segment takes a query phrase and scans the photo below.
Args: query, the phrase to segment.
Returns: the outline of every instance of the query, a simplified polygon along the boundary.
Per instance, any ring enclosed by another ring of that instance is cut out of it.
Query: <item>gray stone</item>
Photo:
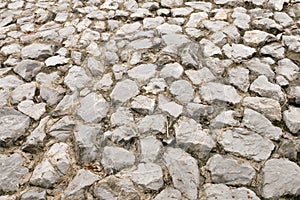
[[[93,192],[95,197],[105,200],[113,200],[122,199],[126,200],[141,199],[141,197],[138,193],[133,184],[130,180],[122,176],[114,176],[112,175],[102,179],[94,188]]]
[[[275,126],[265,117],[261,114],[251,109],[247,109],[247,107],[244,111],[244,115],[242,123],[244,126],[258,133],[264,137],[268,138],[272,140],[279,140],[282,135],[282,131],[281,128]]]
[[[237,116],[237,112],[236,112],[232,110],[227,110],[229,111],[224,111],[222,112],[218,115],[212,120],[210,122],[210,127],[213,128],[219,129],[224,128],[228,126],[239,126],[240,124],[240,122],[233,117]]]
[[[227,152],[230,152],[237,153],[244,157],[253,159],[256,161],[260,161],[268,159],[275,146],[270,140],[261,136],[260,135],[246,129],[240,128],[233,128],[235,129],[224,131],[222,132],[218,141],[224,148]]]
[[[240,1],[238,0],[214,0],[214,3],[220,5],[231,5],[231,6],[235,5]]]
[[[297,74],[299,74],[299,67],[293,62],[289,59],[288,58],[284,58],[284,59],[278,61],[278,66],[276,68],[276,74],[278,74],[282,75],[290,81],[296,80]]]
[[[158,191],[164,185],[163,176],[163,172],[160,166],[156,164],[152,163],[142,163],[138,165],[136,169],[129,172],[128,175],[136,184],[143,187],[147,189]]]
[[[112,75],[110,74],[104,74],[100,80],[96,83],[95,84],[93,89],[96,90],[101,90],[106,91],[110,90],[113,83]]]
[[[254,168],[249,164],[245,162],[241,163],[229,156],[223,156],[219,154],[216,154],[208,160],[207,165],[208,169],[211,173],[212,182],[215,183],[223,183],[229,185],[246,185],[250,184],[256,173],[255,172]]]
[[[40,152],[44,145],[44,139],[46,136],[46,126],[49,119],[49,117],[48,116],[42,119],[41,119],[39,124],[30,134],[26,139],[25,143],[22,146],[22,150],[33,153],[35,153]]]
[[[176,118],[177,117],[183,112],[183,106],[180,105],[172,101],[171,102],[167,102],[159,101],[158,107],[163,111],[166,112],[172,116]]]
[[[142,26],[140,22],[133,22],[135,23],[127,24],[123,25],[116,33],[117,36],[123,36],[134,33],[135,32]]]
[[[65,116],[59,120],[50,127],[49,131],[49,135],[50,135],[56,138],[57,140],[65,142],[69,137],[71,132],[72,132],[74,127],[75,127],[75,122],[68,117],[69,116]]]
[[[289,0],[269,0],[268,2],[268,6],[278,11],[281,11],[283,9],[283,5],[286,3],[289,3]]]
[[[20,137],[24,136],[26,131],[30,124],[30,118],[23,114],[12,108],[4,108],[0,109],[0,125],[1,123],[0,130],[0,146],[12,146]]]
[[[78,125],[74,133],[76,155],[79,162],[84,163],[91,162],[96,160],[100,160],[100,152],[101,144],[103,140],[103,135],[100,126],[96,126]]]
[[[203,26],[207,29],[213,32],[218,32],[222,30],[227,26],[229,25],[229,23],[224,21],[218,20],[214,21],[208,20],[204,20],[203,22]]]
[[[229,82],[241,90],[241,91],[246,92],[247,92],[250,85],[249,80],[249,70],[239,66],[238,67],[232,68],[228,70],[228,76]]]
[[[281,107],[278,101],[269,98],[259,97],[245,97],[243,100],[242,105],[249,108],[253,109],[262,114],[270,120],[273,121],[278,120],[276,121],[280,121],[282,117],[281,116]]]
[[[165,78],[172,78],[176,79],[180,78],[184,70],[182,66],[178,63],[176,62],[174,63],[166,64],[160,72],[160,77]]]
[[[196,122],[195,120],[185,117],[181,117],[178,121],[174,126],[176,137],[176,141],[179,147],[189,152],[192,152],[194,156],[195,155],[200,158],[202,158],[208,155],[213,147],[215,146],[215,142],[212,137],[207,131],[202,129],[201,125]]]
[[[265,43],[275,38],[275,36],[266,32],[258,30],[253,30],[251,31],[246,31],[243,37],[244,42],[245,44],[250,46],[254,46],[254,47]]]
[[[224,199],[238,199],[240,200],[245,199],[260,200],[260,198],[251,190],[244,187],[235,188],[231,188],[227,186],[224,184],[205,184],[204,187],[204,192],[207,200]]]
[[[200,117],[207,116],[213,113],[214,112],[214,108],[212,106],[196,103],[189,103],[188,105],[187,103],[186,109],[189,116],[197,121],[198,121]]]
[[[173,17],[184,17],[188,16],[193,12],[193,8],[187,7],[184,7],[180,8],[175,8],[171,9],[171,13]]]
[[[103,73],[105,68],[103,64],[104,63],[102,63],[95,58],[93,57],[89,57],[86,62],[87,62],[87,68],[89,69],[93,76],[99,76]]]
[[[200,1],[202,2],[197,1],[193,1],[191,2],[185,2],[185,5],[192,7],[192,8],[206,12],[209,12],[210,11],[212,7],[212,3],[208,2],[204,2]]]
[[[261,59],[255,58],[252,59],[248,61],[244,62],[244,65],[252,72],[259,75],[263,75],[269,78],[274,78],[275,74],[272,69],[270,65],[271,64],[275,64],[272,62],[270,62],[272,59],[271,60],[266,58]]]
[[[124,80],[119,82],[118,82],[112,91],[110,95],[113,101],[125,102],[131,98],[135,96],[139,93],[139,90],[137,85],[134,81],[127,79]]]
[[[181,200],[182,198],[181,192],[179,190],[169,187],[168,187],[163,190],[157,195],[155,197],[153,200],[167,200],[165,199],[172,200]]]
[[[269,159],[265,164],[265,165],[262,170],[264,179],[262,189],[262,196],[265,198],[277,198],[281,196],[290,194],[291,195],[299,195],[300,193],[300,167],[295,163],[285,159]]]
[[[110,103],[109,103],[105,100],[101,94],[91,93],[89,94],[80,100],[80,107],[78,110],[77,114],[86,122],[98,123],[99,122],[104,118],[105,118],[108,112],[110,107]]]
[[[16,65],[16,67],[14,67],[14,71],[27,81],[31,81],[40,71],[44,65],[42,62],[26,59],[24,60],[23,60]]]
[[[137,126],[135,123],[129,123],[115,129],[111,131],[106,131],[104,134],[104,138],[109,141],[116,143],[128,142],[134,138],[136,138],[140,135],[138,131]]]
[[[260,96],[265,97],[271,98],[278,101],[283,102],[285,98],[284,94],[282,91],[280,86],[276,84],[269,82],[267,77],[263,75],[261,75],[255,80],[254,80],[250,86],[250,91],[253,91],[259,94]]]
[[[293,19],[287,14],[284,12],[274,12],[274,17],[275,21],[279,23],[282,27],[286,28],[293,25],[294,23]]]
[[[174,7],[178,7],[182,5],[183,5],[183,0],[162,0],[161,3],[162,6],[165,7],[173,8]]]
[[[83,68],[78,66],[71,66],[71,67],[68,72],[69,73],[65,76],[64,83],[73,91],[80,90],[86,86],[91,80],[92,79],[88,76]]]
[[[110,120],[113,126],[120,126],[125,125],[131,122],[133,122],[133,115],[128,108],[124,107],[120,107],[111,115]]]
[[[50,106],[52,106],[58,103],[64,97],[65,89],[63,87],[59,86],[55,87],[51,85],[43,84],[40,87],[40,97]]]
[[[68,63],[70,59],[63,56],[57,55],[58,56],[53,56],[46,59],[45,62],[46,66],[49,67],[60,65],[68,64]]]
[[[42,115],[46,112],[46,103],[39,103],[35,104],[32,100],[27,100],[20,102],[17,107],[18,107],[18,110],[27,115],[35,120],[39,120]]]
[[[300,108],[292,106],[289,106],[289,109],[283,112],[283,119],[286,125],[291,132],[295,134],[300,134]]]
[[[224,72],[226,68],[230,66],[230,65],[234,62],[229,59],[222,59],[210,57],[210,58],[205,59],[204,64],[204,66],[208,68],[213,74],[221,76]]]
[[[21,47],[20,45],[15,43],[16,44],[12,44],[8,45],[2,47],[0,51],[1,52],[6,56],[8,56],[12,54],[20,53]]]
[[[265,46],[260,49],[260,54],[273,57],[273,58],[278,59],[283,59],[285,56],[285,50],[283,46],[279,43],[272,43],[270,44],[269,44]]]
[[[30,179],[30,183],[33,185],[48,188],[52,187],[59,179],[61,177],[67,173],[67,171],[70,166],[70,157],[68,153],[68,150],[69,146],[65,143],[56,143],[46,152],[44,160],[36,166]]]
[[[78,94],[76,93],[74,93],[70,95],[65,95],[63,98],[57,105],[53,111],[52,115],[53,114],[55,116],[60,116],[70,114],[74,112],[77,101]]]
[[[149,83],[145,86],[143,88],[146,92],[147,93],[157,94],[161,92],[165,91],[165,90],[167,86],[167,84],[163,78],[152,78]]]
[[[138,125],[139,132],[143,133],[148,132],[156,132],[165,133],[166,131],[166,127],[167,121],[166,117],[161,114],[158,114],[154,115],[148,115],[143,118],[138,122],[137,127]]]
[[[67,199],[82,198],[84,198],[84,190],[93,184],[101,178],[97,175],[89,171],[84,169],[79,169],[75,177],[73,179],[69,184],[64,193],[65,193]]]
[[[183,195],[185,197],[192,200],[196,200],[198,197],[198,190],[200,182],[200,178],[198,164],[196,159],[195,159],[189,154],[178,148],[167,148],[165,153],[163,157],[164,162],[166,165],[172,178],[172,180],[174,187],[180,191]]]
[[[199,70],[185,70],[185,73],[192,82],[193,84],[197,85],[201,85],[215,80],[216,78],[213,74],[207,67],[204,67]]]
[[[200,94],[204,100],[210,102],[218,100],[218,101],[222,101],[235,104],[240,102],[242,98],[232,86],[214,82],[210,82],[201,86],[200,87]]]
[[[49,57],[53,55],[53,48],[52,46],[48,44],[38,43],[34,43],[24,47],[21,51],[21,55],[23,59],[29,58],[30,59],[44,59]]]
[[[22,194],[21,199],[22,200],[46,200],[46,190],[39,190],[35,189],[31,189]]]
[[[11,102],[14,104],[16,104],[20,102],[25,99],[32,100],[35,94],[36,90],[36,83],[34,82],[30,82],[32,83],[27,83],[20,85],[13,90],[11,95],[12,99]]]
[[[131,103],[131,108],[136,111],[143,114],[149,114],[153,113],[155,106],[155,99],[151,98],[147,96],[140,95],[136,97],[135,97]]]
[[[227,57],[231,59],[235,62],[241,62],[241,61],[251,57],[256,51],[255,49],[248,46],[247,46],[240,44],[232,44],[232,46],[229,45],[229,44],[225,44],[222,49],[224,53]]]
[[[205,12],[198,12],[196,13],[192,13],[190,16],[189,20],[186,24],[186,27],[190,27],[197,28],[200,24],[200,22],[208,18],[208,14]],[[191,2],[186,2],[186,4],[189,3],[193,3]],[[198,2],[201,3],[205,3],[203,2]]]
[[[168,31],[168,34],[162,36],[162,40],[164,41],[167,46],[163,49],[163,52],[170,53],[178,54],[178,49],[191,42],[189,38],[186,35],[174,33],[173,32],[169,33]]]
[[[25,160],[19,153],[15,153],[10,155],[6,155],[4,154],[0,155],[0,164],[1,162],[0,168],[1,172],[0,177],[0,193],[3,194],[7,193],[16,192],[19,188],[22,178],[30,171],[25,167],[23,166]]]
[[[145,162],[152,162],[156,161],[161,152],[163,147],[162,143],[153,136],[150,136],[140,139],[140,146],[141,152],[140,157],[140,161]]]
[[[287,46],[289,50],[294,52],[296,53],[300,53],[300,37],[297,35],[283,35],[282,37],[283,43]]]
[[[209,57],[217,55],[222,55],[222,53],[219,47],[214,44],[214,43],[209,40],[205,39],[202,39],[200,42],[200,44],[203,50],[203,54],[205,57]]]
[[[176,99],[180,102],[184,104],[190,102],[194,97],[194,91],[193,87],[188,81],[184,80],[177,80],[179,81],[174,81],[170,86],[170,93],[175,96]]]
[[[282,157],[287,158],[293,161],[297,161],[297,156],[299,155],[300,151],[300,139],[293,140],[283,139],[282,142],[279,147],[278,152]]]
[[[117,172],[125,168],[131,167],[135,162],[135,157],[133,153],[129,151],[119,147],[115,147],[106,146],[103,150],[101,163],[103,166],[106,174],[109,174]]]
[[[180,55],[182,64],[187,67],[200,68],[201,68],[202,64],[201,63],[201,50],[199,45],[195,43],[191,43],[187,45],[183,48],[183,49]]]
[[[154,77],[154,74],[155,76],[157,66],[153,64],[142,64],[130,70],[128,70],[128,74],[131,78],[136,80],[140,83],[143,84],[147,83],[150,78]]]
[[[238,8],[234,8],[234,12],[231,15],[232,18],[234,19],[233,24],[237,27],[243,30],[248,30],[250,26],[249,27],[250,19],[251,19],[249,15],[247,13],[246,15],[247,11],[246,9],[241,7],[236,7]]]
[[[299,105],[300,103],[300,86],[294,85],[296,86],[291,86],[289,87],[287,92],[288,94],[288,99],[290,102],[294,102],[294,103]]]

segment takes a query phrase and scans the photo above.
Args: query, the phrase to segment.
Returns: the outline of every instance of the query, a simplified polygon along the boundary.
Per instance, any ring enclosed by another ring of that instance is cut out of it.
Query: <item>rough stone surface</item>
[[[300,132],[300,109],[296,107],[290,106],[289,109],[283,112],[283,118],[285,122],[286,125],[291,132],[295,134],[299,134]]]
[[[128,100],[134,96],[136,96],[139,92],[137,84],[133,81],[128,79],[125,80],[117,83],[117,84],[114,88],[110,95],[111,98],[115,101],[117,101],[124,102]]]

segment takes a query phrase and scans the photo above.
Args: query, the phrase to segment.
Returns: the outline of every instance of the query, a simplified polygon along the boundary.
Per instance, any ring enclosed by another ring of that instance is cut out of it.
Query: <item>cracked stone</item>
[[[69,71],[64,80],[64,83],[73,91],[79,90],[85,87],[91,80],[92,79],[88,76],[83,68],[78,66],[72,66],[69,70]]]
[[[293,106],[289,106],[289,109],[283,112],[283,119],[286,125],[291,132],[295,134],[300,134],[300,108],[295,107]]]
[[[241,90],[241,91],[246,92],[247,92],[250,85],[249,78],[249,70],[242,67],[237,67],[233,68],[232,67],[229,71],[228,69],[228,74],[229,82]]]
[[[23,60],[16,65],[16,67],[14,67],[14,71],[27,81],[30,81],[40,72],[44,65],[42,62],[26,59],[24,60]]]
[[[20,102],[17,107],[18,107],[18,110],[27,115],[35,120],[39,120],[42,115],[46,112],[46,103],[35,103],[31,100],[26,100],[21,102]]]
[[[240,124],[240,122],[233,117],[237,116],[237,112],[236,112],[232,110],[227,110],[229,111],[224,111],[222,112],[213,119],[210,123],[210,127],[219,129],[222,128],[229,126],[239,126]]]
[[[38,43],[34,43],[24,47],[21,51],[21,55],[23,59],[29,58],[30,59],[44,59],[49,57],[53,55],[53,50],[52,46],[48,44]]]
[[[174,81],[170,86],[170,93],[174,95],[177,100],[184,104],[190,102],[194,97],[194,91],[193,87],[188,81],[184,80],[177,80],[179,81]]]

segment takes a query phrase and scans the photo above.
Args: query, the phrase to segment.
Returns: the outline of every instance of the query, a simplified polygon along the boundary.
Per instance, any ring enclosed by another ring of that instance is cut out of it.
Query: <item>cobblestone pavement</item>
[[[242,200],[253,199],[295,200],[300,199],[300,7],[300,0],[206,0],[200,1],[166,0],[157,1],[125,0],[0,0],[0,200],[83,200],[88,199],[117,200]]]

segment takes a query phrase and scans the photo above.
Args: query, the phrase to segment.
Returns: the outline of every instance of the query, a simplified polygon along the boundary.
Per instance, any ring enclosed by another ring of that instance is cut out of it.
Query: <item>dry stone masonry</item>
[[[0,200],[228,200],[300,200],[300,0],[157,0],[0,0]]]

